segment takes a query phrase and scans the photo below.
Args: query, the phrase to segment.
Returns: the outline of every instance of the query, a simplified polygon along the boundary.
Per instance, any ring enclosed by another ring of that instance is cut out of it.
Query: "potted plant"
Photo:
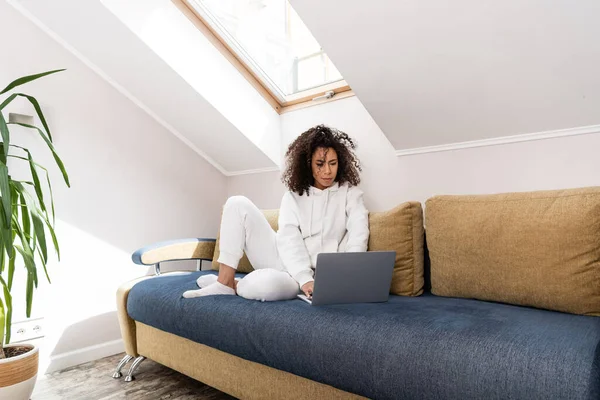
[[[10,345],[11,322],[13,309],[12,296],[13,291],[24,289],[26,293],[26,313],[28,318],[31,313],[33,293],[38,284],[38,279],[43,273],[50,282],[46,267],[48,260],[48,247],[52,244],[60,260],[59,248],[54,229],[55,219],[52,192],[48,171],[42,166],[35,162],[29,149],[15,144],[11,144],[11,126],[18,125],[32,130],[43,139],[50,150],[67,186],[70,186],[68,176],[61,160],[55,151],[51,133],[38,101],[34,97],[12,90],[26,83],[63,70],[55,70],[20,78],[12,82],[0,92],[0,112],[0,302],[0,399],[27,400],[31,396],[37,375],[38,365],[38,348],[33,345]],[[29,102],[41,123],[40,127],[21,122],[10,122],[3,113],[8,105],[17,98],[22,98]],[[18,180],[11,177],[8,160],[12,163],[20,162],[28,165],[31,179]],[[13,286],[15,266],[22,266],[27,270],[26,288],[17,288]]]

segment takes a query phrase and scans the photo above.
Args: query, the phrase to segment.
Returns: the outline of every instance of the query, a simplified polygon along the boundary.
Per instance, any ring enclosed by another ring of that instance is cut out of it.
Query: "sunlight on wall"
[[[61,354],[101,345],[108,340],[120,340],[120,332],[116,315],[116,293],[118,286],[122,283],[146,274],[147,268],[133,264],[130,252],[115,247],[63,221],[57,220],[57,234],[61,248],[61,262],[57,261],[54,256],[48,267],[52,284],[44,286],[43,291],[35,293],[34,305],[44,317],[46,335],[41,346],[40,373],[44,373],[51,363],[51,358]]]
[[[279,165],[279,145],[280,137],[279,116],[258,93],[220,53],[189,21],[169,0],[138,0],[125,2],[118,0],[101,0],[102,3],[172,68],[274,162]]]

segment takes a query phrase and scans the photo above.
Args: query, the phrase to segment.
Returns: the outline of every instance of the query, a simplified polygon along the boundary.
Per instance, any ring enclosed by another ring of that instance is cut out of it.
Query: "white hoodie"
[[[310,195],[305,194],[301,196],[294,192],[285,193],[282,200],[279,217],[279,229],[277,233],[277,245],[279,254],[284,266],[291,275],[301,286],[313,279],[317,255],[322,252],[366,252],[369,237],[368,212],[363,203],[363,192],[357,187],[350,187],[347,183],[341,186],[335,183],[331,187],[321,190],[311,186],[309,190]]]

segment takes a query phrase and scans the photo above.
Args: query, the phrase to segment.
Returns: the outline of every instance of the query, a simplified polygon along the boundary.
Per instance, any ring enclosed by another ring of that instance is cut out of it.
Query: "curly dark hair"
[[[311,166],[312,156],[319,147],[332,148],[336,151],[338,159],[338,171],[335,180],[341,185],[347,182],[353,187],[360,183],[359,173],[362,169],[359,161],[354,152],[356,144],[347,134],[339,130],[322,125],[317,125],[303,133],[290,144],[286,153],[286,167],[282,175],[282,182],[292,191],[302,195],[309,192],[309,187],[314,184],[314,180]]]

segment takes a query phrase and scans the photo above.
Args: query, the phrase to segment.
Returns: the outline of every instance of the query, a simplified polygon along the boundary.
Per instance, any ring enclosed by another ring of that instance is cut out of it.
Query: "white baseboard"
[[[397,156],[404,156],[447,151],[489,146],[500,145],[514,143],[529,141],[540,140],[579,135],[600,133],[600,125],[588,126],[541,132],[500,137],[441,145],[399,150],[395,151]]]
[[[77,365],[124,352],[125,351],[124,344],[122,339],[121,339],[111,341],[56,355],[50,356],[49,364],[46,371],[40,371],[40,374],[58,371]]]

